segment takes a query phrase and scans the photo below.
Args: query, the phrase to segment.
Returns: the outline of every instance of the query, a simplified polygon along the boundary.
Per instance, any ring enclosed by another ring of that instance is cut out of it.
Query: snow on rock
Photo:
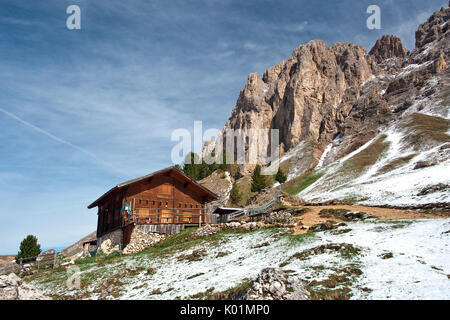
[[[322,167],[325,159],[327,155],[331,149],[333,145],[334,144],[329,144],[325,149],[315,169],[318,169]]]

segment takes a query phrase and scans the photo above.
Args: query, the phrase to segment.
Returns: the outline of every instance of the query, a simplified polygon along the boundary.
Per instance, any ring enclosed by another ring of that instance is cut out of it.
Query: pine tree
[[[237,205],[241,202],[242,198],[242,194],[239,189],[238,185],[234,181],[231,191],[230,196],[232,203]]]
[[[200,180],[200,165],[195,162],[198,162],[199,157],[196,153],[191,152],[186,156],[185,161],[183,167],[183,172],[191,178],[195,180]]]
[[[275,176],[275,180],[281,184],[285,182],[286,182],[287,178],[287,177],[281,169],[280,167],[279,167],[277,172]]]
[[[261,166],[259,165],[257,165],[254,170],[252,175],[251,190],[253,192],[259,192],[264,189],[267,185],[267,183],[265,178],[266,177],[261,174]]]
[[[28,235],[21,243],[19,248],[20,250],[17,255],[15,259],[18,264],[20,260],[21,259],[33,258],[33,260],[35,260],[35,257],[39,255],[41,252],[40,244],[38,244],[38,238],[32,235]]]

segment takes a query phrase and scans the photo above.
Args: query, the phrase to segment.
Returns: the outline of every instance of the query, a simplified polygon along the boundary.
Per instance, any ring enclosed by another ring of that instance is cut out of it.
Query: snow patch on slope
[[[213,288],[213,292],[219,292],[238,285],[245,279],[253,279],[265,267],[277,267],[295,254],[328,243],[349,243],[361,249],[360,253],[350,257],[344,257],[334,252],[310,255],[303,259],[293,259],[281,269],[293,271],[292,275],[309,281],[326,279],[335,269],[341,269],[351,263],[362,270],[363,274],[350,284],[354,299],[449,299],[450,283],[447,277],[450,272],[450,233],[446,232],[450,229],[450,218],[444,219],[398,220],[369,220],[358,222],[350,222],[342,228],[351,229],[348,233],[337,234],[332,231],[319,232],[308,236],[287,236],[282,229],[262,230],[240,234],[227,234],[218,240],[208,241],[208,238],[189,250],[176,252],[166,256],[155,256],[148,254],[133,255],[122,258],[119,263],[93,266],[85,265],[81,274],[82,280],[86,273],[98,272],[89,286],[82,289],[92,293],[88,299],[99,299],[99,293],[94,289],[106,279],[118,277],[121,271],[131,268],[140,268],[137,274],[120,276],[121,285],[119,299],[185,299]],[[69,293],[64,278],[55,277],[47,281],[37,278],[31,283],[44,292],[64,294]],[[203,249],[206,255],[196,262],[178,258],[182,254],[188,254]],[[393,258],[383,259],[384,253],[391,253]],[[146,271],[151,268],[156,271],[152,275]],[[218,256],[219,252],[228,254]],[[259,246],[267,241],[268,245]],[[76,288],[71,293],[76,294]]]
[[[343,166],[345,162],[371,145],[380,135],[374,138],[358,149],[339,160],[323,168],[327,172],[319,179],[297,195],[305,200],[313,202],[322,202],[335,199],[348,199],[364,205],[395,205],[402,206],[435,203],[450,202],[450,194],[445,189],[428,194],[418,195],[425,188],[439,184],[450,184],[450,159],[444,155],[436,165],[419,169],[414,169],[414,163],[435,157],[439,154],[442,144],[429,150],[424,151],[414,156],[414,152],[405,147],[402,141],[405,134],[394,129],[384,132],[385,141],[389,143],[388,150],[382,154],[376,163],[356,178],[349,181],[344,179],[339,183],[339,177],[334,176]],[[409,161],[384,173],[380,169],[397,159],[407,156],[412,157]]]

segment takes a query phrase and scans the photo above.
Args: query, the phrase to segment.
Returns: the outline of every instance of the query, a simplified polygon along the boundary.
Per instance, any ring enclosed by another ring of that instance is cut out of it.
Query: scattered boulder
[[[314,225],[309,228],[309,231],[317,232],[320,231],[332,230],[337,228],[341,226],[345,226],[347,224],[343,223],[337,223],[329,220],[321,223],[319,223]]]
[[[203,257],[207,255],[207,254],[206,250],[202,249],[195,249],[197,250],[193,250],[192,253],[188,254],[183,254],[177,257],[178,261],[186,260],[191,261],[198,261],[202,260]]]
[[[446,184],[440,183],[439,184],[428,186],[422,189],[422,190],[416,195],[421,196],[429,194],[440,191],[449,190],[450,188],[450,186]]]
[[[13,273],[8,274],[10,275],[4,275],[0,276],[0,300],[47,300],[51,299],[45,296],[38,290],[32,286],[27,284],[23,282],[23,280]]]
[[[272,212],[266,217],[265,221],[270,224],[281,227],[294,227],[296,224],[296,220],[289,211],[285,210],[281,211],[276,211]]]
[[[310,299],[310,295],[305,286],[299,279],[287,276],[287,274],[280,269],[274,268],[264,268],[259,274],[256,279],[252,282],[250,290],[247,293],[243,298],[250,300],[306,300]]]
[[[418,161],[415,165],[413,169],[414,169],[414,170],[423,168],[428,167],[435,165],[436,164],[432,161]]]

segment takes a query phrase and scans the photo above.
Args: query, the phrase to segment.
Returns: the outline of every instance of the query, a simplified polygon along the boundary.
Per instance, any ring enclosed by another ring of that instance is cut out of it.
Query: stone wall
[[[103,242],[106,240],[110,240],[111,242],[111,246],[115,247],[113,246],[120,245],[118,246],[122,247],[123,236],[123,233],[122,229],[118,229],[116,230],[111,232],[102,236],[103,237],[99,237],[97,242],[99,248]]]
[[[167,236],[163,234],[153,233],[144,225],[137,225],[132,231],[130,239],[130,243],[124,248],[123,253],[126,254],[131,254],[139,252],[147,248],[152,246],[162,240]]]

